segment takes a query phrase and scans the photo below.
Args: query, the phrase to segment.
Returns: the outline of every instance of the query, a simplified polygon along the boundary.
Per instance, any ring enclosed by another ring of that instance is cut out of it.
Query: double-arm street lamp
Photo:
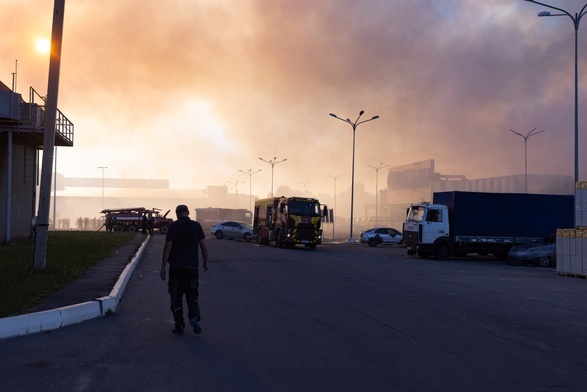
[[[513,133],[523,138],[524,140],[525,163],[525,193],[527,193],[527,144],[527,140],[532,136],[545,132],[547,130],[543,130],[536,132],[535,133],[536,128],[535,128],[525,135],[522,134],[511,129],[509,130]]]
[[[275,157],[271,160],[266,160],[262,158],[259,157],[259,159],[271,165],[272,174],[271,177],[271,198],[274,195],[273,190],[274,168],[275,165],[286,161],[288,159],[282,159],[284,160],[277,161],[277,158]]]
[[[561,16],[566,16],[570,17],[573,23],[575,32],[575,47],[574,82],[575,92],[574,103],[575,107],[574,118],[575,125],[574,134],[574,179],[576,184],[579,180],[579,173],[578,132],[578,31],[580,22],[582,18],[587,12],[587,4],[584,5],[578,13],[572,14],[561,8],[553,6],[540,2],[532,0],[525,0],[525,1],[537,4],[561,12],[554,14],[548,11],[542,11],[538,13],[538,17]]]
[[[303,195],[306,196],[306,188],[307,184],[311,183],[310,182],[306,180],[307,181],[300,182],[300,184],[302,184],[304,188]]]
[[[378,116],[374,116],[371,118],[366,120],[360,121],[359,120],[364,113],[364,110],[361,110],[357,119],[353,122],[349,119],[343,119],[337,116],[336,114],[330,113],[330,116],[347,123],[352,126],[353,133],[352,156],[352,168],[351,191],[351,195],[350,218],[350,234],[348,242],[355,242],[353,236],[353,220],[354,198],[354,185],[355,151],[355,139],[356,129],[360,124],[380,118]]]
[[[256,170],[258,171],[254,171],[251,169],[246,170],[248,171],[238,170],[241,172],[249,175],[250,179],[249,183],[250,185],[249,200],[250,198],[250,211],[253,211],[252,196],[252,175],[262,171],[262,169]]]
[[[101,189],[102,187],[101,199],[102,209],[104,209],[104,170],[108,168],[108,167],[103,166],[99,166],[98,169],[101,169],[102,173],[102,178]]]
[[[228,183],[234,186],[235,186],[235,209],[239,208],[238,207],[238,187],[239,183],[238,179],[235,183],[228,181],[226,182]],[[239,184],[243,184],[247,182],[242,182]]]
[[[387,167],[391,166],[389,165],[385,165],[384,167],[382,162],[378,166],[368,165],[370,167],[376,170],[376,192],[375,215],[375,227],[378,227],[378,173],[379,169]]]

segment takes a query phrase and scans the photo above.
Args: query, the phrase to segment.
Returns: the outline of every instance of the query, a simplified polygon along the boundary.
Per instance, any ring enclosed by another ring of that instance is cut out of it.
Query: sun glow
[[[45,38],[37,38],[35,42],[35,46],[38,52],[44,54],[49,53],[51,45],[49,40]]]

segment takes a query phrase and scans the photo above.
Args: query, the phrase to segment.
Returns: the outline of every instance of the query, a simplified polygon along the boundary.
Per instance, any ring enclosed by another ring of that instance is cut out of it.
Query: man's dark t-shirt
[[[199,240],[206,238],[201,225],[197,222],[192,220],[188,217],[181,217],[170,224],[166,237],[166,241],[172,241],[172,246],[169,258],[170,267],[182,267],[195,268],[199,267],[199,259],[198,255],[199,247]]]

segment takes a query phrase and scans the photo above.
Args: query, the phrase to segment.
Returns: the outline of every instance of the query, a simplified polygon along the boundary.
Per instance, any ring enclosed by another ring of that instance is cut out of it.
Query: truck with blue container
[[[452,256],[463,256],[474,253],[485,255],[491,254],[500,259],[506,259],[509,250],[515,245],[532,242],[538,242],[547,236],[556,234],[556,229],[574,227],[574,195],[557,195],[452,191],[434,193],[432,203],[426,202],[411,205],[407,211],[406,219],[403,225],[403,241],[410,255],[417,254],[424,258],[432,256],[438,259],[447,259]]]

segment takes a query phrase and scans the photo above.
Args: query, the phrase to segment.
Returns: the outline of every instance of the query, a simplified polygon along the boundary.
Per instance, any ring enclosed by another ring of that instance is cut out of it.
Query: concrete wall
[[[9,237],[12,239],[29,236],[34,209],[35,195],[35,174],[37,169],[36,160],[36,151],[33,147],[21,145],[13,145],[12,150],[12,181]],[[0,140],[0,243],[5,244],[7,237],[6,223],[7,215],[7,209],[8,147],[5,140]]]

